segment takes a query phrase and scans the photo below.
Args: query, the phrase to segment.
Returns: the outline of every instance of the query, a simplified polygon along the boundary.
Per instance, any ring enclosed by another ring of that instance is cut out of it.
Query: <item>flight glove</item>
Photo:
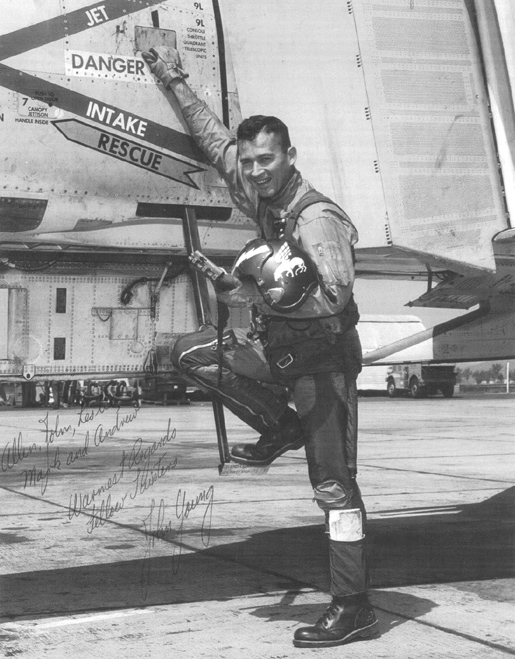
[[[180,56],[177,50],[171,47],[158,46],[147,51],[142,51],[142,56],[152,72],[162,83],[166,89],[173,80],[188,78],[188,74],[183,70]]]

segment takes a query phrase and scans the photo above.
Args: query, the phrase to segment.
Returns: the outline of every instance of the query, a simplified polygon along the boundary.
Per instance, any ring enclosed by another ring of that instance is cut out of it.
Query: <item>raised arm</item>
[[[248,185],[241,177],[238,165],[238,152],[236,140],[229,130],[195,93],[186,82],[188,75],[184,70],[177,50],[170,47],[158,47],[142,54],[151,71],[162,83],[165,90],[172,93],[179,105],[192,136],[207,158],[227,184],[235,205],[250,217],[255,218],[255,195]]]
[[[181,108],[181,110],[190,105],[199,101],[198,97],[184,81],[190,76],[183,68],[179,53],[177,50],[171,47],[158,47],[142,52],[142,56],[152,72],[161,82],[164,88],[173,92]]]

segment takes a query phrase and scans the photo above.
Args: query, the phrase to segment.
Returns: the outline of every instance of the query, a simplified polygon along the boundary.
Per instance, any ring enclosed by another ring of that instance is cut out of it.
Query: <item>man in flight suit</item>
[[[291,227],[287,219],[312,187],[295,168],[296,151],[290,142],[287,126],[275,117],[254,116],[242,122],[235,138],[189,87],[176,49],[159,47],[142,54],[153,73],[174,96],[196,142],[226,182],[235,205],[256,222],[263,240],[283,239],[288,225],[291,244],[300,247],[316,265],[322,283],[312,288],[299,309],[282,315],[268,305],[253,280],[243,278],[235,289],[227,292],[217,291],[217,297],[230,306],[255,306],[265,320],[264,343],[269,367],[250,375],[237,368],[238,354],[245,349],[244,333],[225,335],[221,378],[218,373],[215,332],[210,329],[181,337],[175,345],[172,357],[177,368],[201,385],[261,435],[257,444],[237,444],[231,449],[234,460],[247,464],[267,464],[289,449],[297,449],[304,444],[315,500],[325,513],[329,540],[332,604],[313,626],[296,629],[294,640],[296,647],[323,647],[337,645],[376,634],[377,622],[367,597],[367,573],[365,561],[364,507],[356,480],[357,403],[356,379],[361,367],[361,351],[356,325],[359,317],[352,295],[354,274],[352,246],[357,242],[357,232],[345,213],[326,197],[303,208]],[[289,387],[297,412],[288,406],[287,396],[278,396],[266,382],[272,372],[274,382]]]

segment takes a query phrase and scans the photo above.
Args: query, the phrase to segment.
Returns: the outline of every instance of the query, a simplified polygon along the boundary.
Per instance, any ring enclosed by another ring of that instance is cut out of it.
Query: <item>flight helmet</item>
[[[315,264],[308,254],[293,242],[279,239],[266,240],[260,239],[253,239],[243,248],[237,257],[232,271],[234,275],[243,280],[249,278],[254,280],[264,300],[273,310],[283,313],[287,313],[295,311],[303,305],[311,291],[319,284],[318,272]]]

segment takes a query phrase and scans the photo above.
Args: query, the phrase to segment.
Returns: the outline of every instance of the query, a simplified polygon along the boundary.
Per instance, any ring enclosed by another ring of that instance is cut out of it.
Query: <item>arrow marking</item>
[[[136,142],[130,140],[75,119],[65,119],[51,122],[64,136],[68,140],[136,166],[193,188],[199,189],[195,182],[190,178],[190,174],[199,173],[205,170]]]

